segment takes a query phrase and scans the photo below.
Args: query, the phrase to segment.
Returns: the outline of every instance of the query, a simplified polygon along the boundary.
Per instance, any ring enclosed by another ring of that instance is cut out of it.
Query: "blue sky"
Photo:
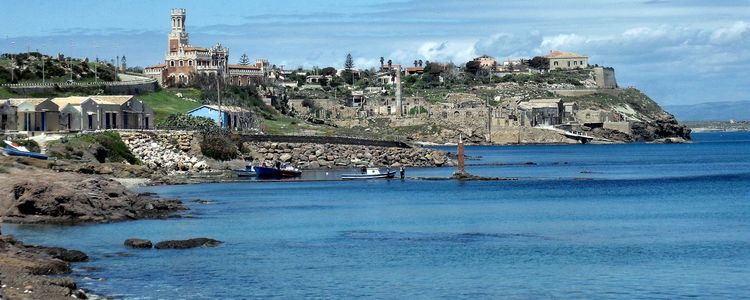
[[[620,86],[637,86],[661,104],[687,104],[716,101],[750,100],[750,77],[746,74],[750,68],[750,0],[701,1],[691,0],[596,1],[592,0],[568,1],[399,0],[323,1],[296,0],[258,1],[14,1],[0,0],[0,52],[35,50],[51,53],[62,52],[76,56],[111,58],[117,55],[126,55],[130,65],[144,66],[161,62],[166,48],[166,36],[169,30],[169,10],[174,7],[187,8],[187,26],[193,46],[209,46],[219,42],[230,49],[231,60],[235,62],[243,52],[254,58],[267,58],[274,64],[293,68],[299,66],[342,66],[346,53],[351,52],[358,67],[374,67],[381,55],[407,65],[417,59],[463,63],[476,55],[487,54],[503,59],[538,55],[556,49],[590,55],[590,63],[615,67]]]

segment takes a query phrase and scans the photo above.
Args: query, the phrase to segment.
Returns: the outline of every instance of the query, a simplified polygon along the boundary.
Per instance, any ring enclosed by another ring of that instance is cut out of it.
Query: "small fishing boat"
[[[6,145],[4,148],[5,155],[12,156],[18,156],[27,157],[44,160],[48,160],[48,156],[37,152],[33,152],[28,150],[25,146],[22,146],[13,142],[5,140],[7,141],[4,141]]]
[[[358,174],[343,174],[341,178],[349,180],[358,179],[383,179],[394,178],[396,171],[392,171],[388,168],[385,172],[381,172],[379,168],[367,168],[364,173]]]
[[[249,164],[243,169],[235,169],[233,170],[237,177],[253,177],[257,175],[255,170],[253,166]]]
[[[288,178],[297,177],[301,176],[301,171],[298,169],[291,166],[283,166],[279,168],[269,167],[255,166],[254,169],[256,173],[258,178],[273,179]]]

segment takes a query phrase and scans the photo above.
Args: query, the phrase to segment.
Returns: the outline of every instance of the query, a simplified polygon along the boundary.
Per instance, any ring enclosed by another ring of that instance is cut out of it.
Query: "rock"
[[[217,246],[223,242],[216,240],[208,238],[192,238],[194,239],[182,240],[169,240],[163,241],[156,243],[155,248],[158,249],[184,249],[198,247],[213,247]]]
[[[291,159],[292,157],[293,156],[287,153],[283,154],[278,158],[283,162],[289,162]]]
[[[143,239],[132,238],[124,241],[124,245],[128,247],[139,249],[148,249],[152,248],[153,245],[151,241]]]

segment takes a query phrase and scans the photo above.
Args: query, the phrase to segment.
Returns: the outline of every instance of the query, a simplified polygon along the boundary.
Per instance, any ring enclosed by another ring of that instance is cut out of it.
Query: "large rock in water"
[[[223,242],[216,240],[208,238],[192,238],[194,239],[182,240],[169,240],[163,241],[156,243],[155,248],[158,249],[184,249],[198,247],[213,247],[217,246]]]
[[[151,241],[143,239],[139,239],[133,238],[132,239],[128,239],[124,241],[124,245],[132,248],[143,249],[149,249],[153,247],[153,245]]]

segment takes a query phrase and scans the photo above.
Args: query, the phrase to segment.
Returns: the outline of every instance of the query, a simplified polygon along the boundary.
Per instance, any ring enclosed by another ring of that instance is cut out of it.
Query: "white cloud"
[[[729,27],[719,28],[714,31],[711,35],[710,39],[712,43],[718,44],[738,41],[744,37],[750,32],[750,26],[747,22],[739,21]]]

